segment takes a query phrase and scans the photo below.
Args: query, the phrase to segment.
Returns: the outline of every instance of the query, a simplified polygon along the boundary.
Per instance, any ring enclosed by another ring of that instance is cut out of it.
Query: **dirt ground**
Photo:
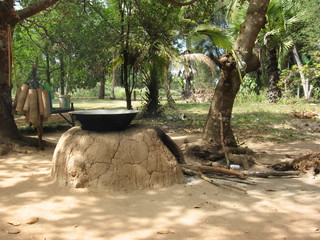
[[[158,190],[129,193],[109,193],[59,187],[50,179],[51,161],[54,148],[48,148],[44,151],[39,151],[29,148],[25,148],[18,152],[12,152],[4,156],[0,156],[0,240],[183,240],[230,240],[273,239],[304,240],[320,239],[320,178],[307,173],[300,178],[267,178],[263,179],[251,178],[258,184],[246,186],[248,190],[247,194],[234,189],[218,187],[197,178],[187,178],[186,183]],[[259,156],[257,160],[262,163],[269,163],[279,161],[289,155],[297,156],[313,151],[319,151],[320,140],[300,142],[293,142],[284,144],[270,143],[257,144],[248,142],[247,146],[256,151]],[[189,141],[196,140],[200,135],[191,135],[185,136],[176,134],[171,136],[178,144],[183,143],[187,137]],[[44,135],[46,141],[57,142],[62,132],[57,132]],[[29,220],[34,224],[26,224]]]

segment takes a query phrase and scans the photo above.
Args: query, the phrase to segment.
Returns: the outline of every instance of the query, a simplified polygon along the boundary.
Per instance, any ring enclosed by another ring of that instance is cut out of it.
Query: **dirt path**
[[[320,239],[320,180],[309,175],[305,175],[301,178],[282,178],[254,179],[258,185],[248,187],[248,193],[244,194],[240,191],[217,187],[201,180],[190,177],[185,185],[178,185],[155,191],[128,193],[105,193],[59,187],[52,182],[50,177],[51,161],[53,150],[37,151],[29,149],[27,153],[13,153],[0,157],[0,230],[0,240],[158,240],[194,240],[243,240],[266,239],[311,240]],[[320,140],[283,144],[266,143],[262,144],[248,143],[249,147],[257,151],[261,156],[260,161],[265,163],[275,161],[285,157],[285,154],[297,155],[311,151],[319,151]],[[197,135],[179,136],[174,134],[173,139],[179,143],[187,139],[197,139]],[[57,141],[61,133],[56,133],[45,136],[47,140]],[[39,221],[31,225],[25,224],[30,217],[38,217]],[[20,234],[8,234],[7,231],[20,230]],[[21,223],[19,227],[12,226],[6,222]]]

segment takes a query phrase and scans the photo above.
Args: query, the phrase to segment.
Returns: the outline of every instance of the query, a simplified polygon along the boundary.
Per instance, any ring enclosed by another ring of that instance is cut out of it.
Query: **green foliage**
[[[167,62],[174,60],[179,50],[178,46],[187,45],[192,52],[210,53],[215,52],[218,57],[222,52],[222,48],[231,49],[232,39],[224,29],[230,30],[236,34],[239,30],[247,10],[248,1],[224,1],[208,0],[198,1],[191,6],[180,8],[163,1],[141,0],[137,1],[129,0],[95,0],[89,1],[72,0],[60,2],[52,11],[45,11],[16,26],[14,34],[14,78],[16,86],[20,86],[23,82],[27,81],[36,58],[40,59],[38,73],[41,83],[50,82],[51,86],[56,90],[60,87],[62,75],[62,60],[64,64],[65,81],[69,91],[78,93],[80,89],[93,89],[84,91],[83,95],[93,96],[98,93],[97,84],[101,80],[102,73],[109,73],[113,70],[124,64],[123,45],[126,41],[130,66],[128,70],[129,77],[134,77],[136,81],[135,86],[144,87],[145,74],[153,72],[148,64],[158,64],[156,60],[152,60],[155,51],[157,56],[165,57]],[[270,0],[268,15],[268,22],[260,37],[260,48],[265,40],[278,48],[278,63],[281,68],[289,67],[291,73],[284,72],[282,76],[282,87],[292,96],[297,90],[299,77],[295,68],[291,68],[292,64],[291,58],[286,55],[291,49],[294,42],[300,50],[306,73],[314,86],[313,96],[318,99],[319,77],[316,55],[312,51],[319,50],[320,20],[316,17],[318,4],[316,0],[303,1],[299,0]],[[196,87],[210,87],[215,84],[208,71],[199,64],[194,81]],[[256,86],[253,79],[245,79],[240,91],[241,97],[250,96]],[[227,3],[232,3],[230,8],[231,26],[225,16]],[[24,7],[34,0],[20,0],[19,3]],[[183,81],[179,78],[171,83],[176,86]],[[161,86],[164,78],[158,74]],[[126,6],[125,11],[121,11],[120,6]],[[192,35],[193,40],[187,39],[187,35]],[[122,75],[118,70],[117,79]],[[107,82],[112,78],[107,77]]]
[[[310,83],[314,86],[313,91],[313,97],[318,100],[320,99],[319,93],[320,83],[320,51],[313,51],[312,54],[313,54],[307,64],[303,65],[302,69],[300,69],[295,65],[293,65],[290,69],[286,69],[282,71],[281,76],[281,86],[287,94],[288,97],[292,97],[294,93],[292,90],[296,90],[299,86],[301,81],[300,78],[300,71],[302,71],[305,76],[309,79]]]
[[[193,34],[198,35],[203,35],[208,37],[208,41],[209,40],[217,46],[217,47],[225,49],[228,51],[232,49],[233,42],[232,41],[230,37],[226,31],[218,27],[214,26],[203,25],[199,25],[195,30]]]
[[[250,94],[254,92],[255,92],[256,86],[257,88],[256,79],[254,77],[248,74],[244,77],[244,78],[240,87],[239,94],[245,95]]]

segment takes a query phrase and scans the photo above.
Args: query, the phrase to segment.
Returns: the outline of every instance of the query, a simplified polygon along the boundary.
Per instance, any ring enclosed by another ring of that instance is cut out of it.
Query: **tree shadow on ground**
[[[44,152],[35,152],[27,154],[13,153],[0,159],[0,214],[3,222],[12,221],[21,222],[21,233],[17,235],[10,235],[0,230],[0,239],[45,239],[64,240],[69,239],[110,240],[189,239],[202,239],[206,240],[221,239],[318,239],[319,235],[317,229],[320,225],[320,209],[316,203],[320,200],[318,179],[307,178],[287,179],[257,179],[257,185],[248,187],[248,194],[227,188],[220,188],[194,178],[188,179],[187,183],[162,189],[142,192],[122,193],[111,193],[80,189],[71,189],[56,185],[50,177],[52,149],[48,149]],[[31,225],[24,224],[27,218],[35,215],[41,219],[38,223]],[[297,146],[288,146],[284,151]]]

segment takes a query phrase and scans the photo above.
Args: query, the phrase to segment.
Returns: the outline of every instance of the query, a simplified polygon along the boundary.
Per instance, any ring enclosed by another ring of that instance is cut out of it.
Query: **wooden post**
[[[37,127],[38,138],[39,144],[39,148],[40,150],[44,150],[43,137],[43,116],[40,116],[39,114],[39,125]]]

